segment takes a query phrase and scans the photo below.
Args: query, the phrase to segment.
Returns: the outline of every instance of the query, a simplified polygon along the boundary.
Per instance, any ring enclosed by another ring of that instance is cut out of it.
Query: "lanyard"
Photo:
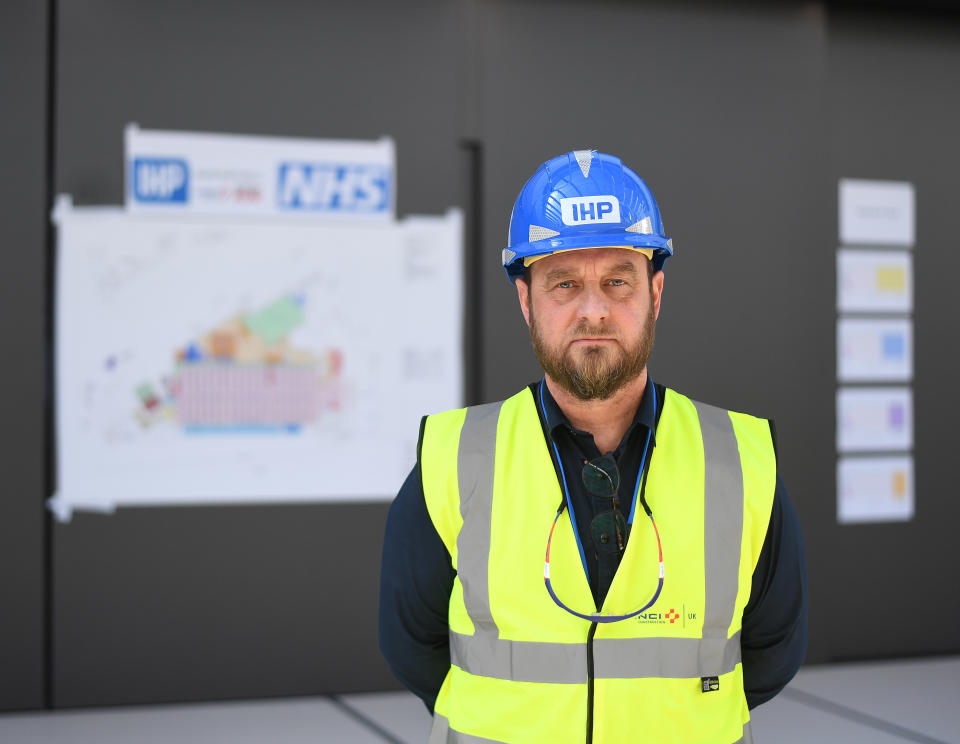
[[[583,614],[570,608],[561,601],[553,589],[550,578],[550,554],[553,534],[557,523],[564,510],[568,512],[584,570],[589,578],[584,552],[577,527],[565,474],[557,446],[550,432],[549,422],[547,422],[547,434],[554,451],[561,475],[561,480],[565,497],[558,509],[549,534],[544,565],[544,580],[548,593],[556,604],[566,611],[580,618],[594,622],[609,623],[631,618],[645,611],[656,602],[662,590],[664,579],[664,568],[661,539],[651,511],[645,499],[645,489],[652,455],[649,450],[653,429],[648,430],[646,441],[634,491],[634,498],[628,521],[629,525],[633,523],[637,502],[641,503],[652,525],[657,542],[659,570],[658,585],[651,599],[639,609],[625,615],[602,615],[598,613]],[[544,381],[541,380],[539,395],[542,410],[546,420],[546,411],[543,400]],[[655,386],[650,386],[653,392],[654,422],[656,422],[657,403]]]

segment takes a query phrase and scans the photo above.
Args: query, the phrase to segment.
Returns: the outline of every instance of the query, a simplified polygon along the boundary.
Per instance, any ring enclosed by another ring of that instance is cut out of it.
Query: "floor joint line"
[[[328,698],[340,709],[355,720],[369,729],[391,744],[406,744],[408,743],[397,737],[374,720],[343,699],[343,697],[338,695],[332,695]]]
[[[788,687],[783,690],[781,694],[785,697],[857,723],[901,737],[920,744],[950,744],[941,740],[857,710],[820,697],[811,693]]]

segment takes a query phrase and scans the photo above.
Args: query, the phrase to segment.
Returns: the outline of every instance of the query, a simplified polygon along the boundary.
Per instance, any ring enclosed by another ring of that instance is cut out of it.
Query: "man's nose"
[[[609,303],[609,299],[602,290],[599,284],[591,283],[587,283],[580,295],[580,301],[578,310],[581,317],[591,322],[596,322],[607,318],[610,310]]]

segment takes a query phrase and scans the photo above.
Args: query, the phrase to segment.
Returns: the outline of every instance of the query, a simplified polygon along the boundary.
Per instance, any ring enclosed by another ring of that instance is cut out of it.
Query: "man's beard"
[[[530,334],[533,347],[540,363],[547,375],[579,400],[606,400],[638,376],[644,369],[652,351],[655,334],[655,320],[652,304],[641,335],[633,348],[625,349],[618,342],[615,346],[607,343],[587,347],[580,351],[578,360],[569,346],[565,352],[547,346],[539,331],[531,305],[530,312]],[[610,336],[603,324],[592,327],[584,321],[575,328],[571,339]]]

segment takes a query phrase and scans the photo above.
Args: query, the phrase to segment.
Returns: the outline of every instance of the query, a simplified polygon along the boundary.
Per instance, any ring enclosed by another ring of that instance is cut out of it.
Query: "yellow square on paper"
[[[893,266],[881,267],[876,268],[876,286],[879,291],[890,291],[901,292],[905,289],[906,283],[906,275],[903,267]]]

